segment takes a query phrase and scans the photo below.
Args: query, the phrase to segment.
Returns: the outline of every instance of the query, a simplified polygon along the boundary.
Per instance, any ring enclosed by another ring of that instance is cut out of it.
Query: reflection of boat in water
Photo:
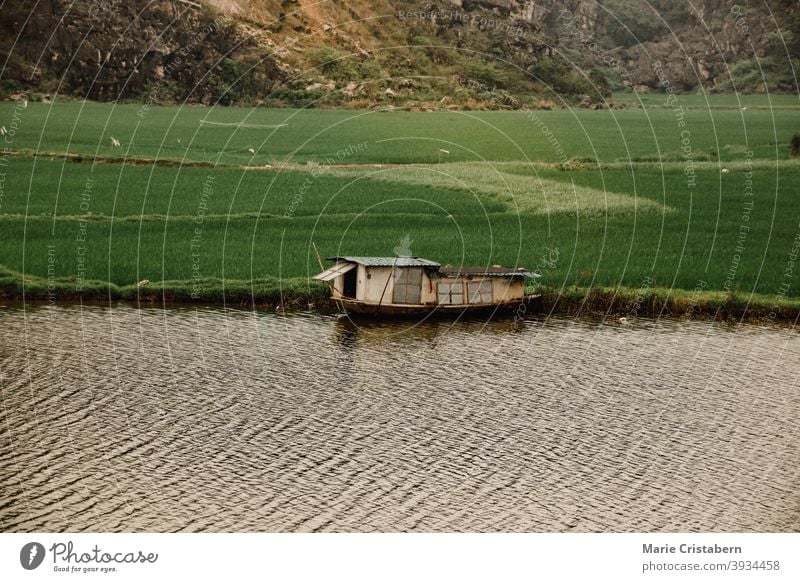
[[[525,280],[536,276],[523,268],[509,268],[496,265],[489,267],[452,267],[416,257],[371,257],[338,256],[327,259],[335,263],[332,267],[315,276],[314,279],[331,282],[332,298],[340,308],[348,314],[377,317],[453,316],[467,313],[502,313],[527,312],[529,303],[538,299],[537,295],[525,295]]]

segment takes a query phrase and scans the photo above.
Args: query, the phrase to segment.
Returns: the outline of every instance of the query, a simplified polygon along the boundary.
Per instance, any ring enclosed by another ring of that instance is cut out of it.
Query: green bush
[[[437,44],[434,40],[427,36],[421,35],[411,36],[409,43],[412,46],[419,46],[423,47],[432,45]]]
[[[16,80],[10,79],[2,79],[0,82],[0,98],[4,98],[14,92],[20,90],[21,86]]]
[[[475,82],[486,86],[487,89],[500,88],[504,88],[508,82],[508,78],[507,74],[492,63],[473,62],[467,65],[466,69],[468,77]]]
[[[592,88],[591,84],[577,71],[573,70],[571,66],[560,58],[554,56],[543,58],[533,65],[530,71],[534,78],[547,86],[550,90],[562,95],[592,94],[596,93]]]
[[[310,62],[317,67],[323,73],[327,76],[337,80],[353,80],[359,78],[358,66],[354,61],[352,56],[346,55],[331,47],[323,46],[312,50],[309,55]]]

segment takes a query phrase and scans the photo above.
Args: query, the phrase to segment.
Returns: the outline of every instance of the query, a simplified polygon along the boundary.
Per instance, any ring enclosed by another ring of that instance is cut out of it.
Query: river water
[[[800,531],[800,336],[789,328],[697,322],[638,320],[627,323],[548,318],[524,321],[355,324],[330,316],[208,309],[76,307],[0,307],[0,531]]]

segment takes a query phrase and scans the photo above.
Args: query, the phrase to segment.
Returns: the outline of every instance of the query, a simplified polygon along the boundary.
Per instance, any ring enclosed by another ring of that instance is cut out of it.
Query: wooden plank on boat
[[[348,272],[357,267],[357,264],[353,263],[341,262],[313,277],[313,279],[323,281],[330,281],[343,274]]]

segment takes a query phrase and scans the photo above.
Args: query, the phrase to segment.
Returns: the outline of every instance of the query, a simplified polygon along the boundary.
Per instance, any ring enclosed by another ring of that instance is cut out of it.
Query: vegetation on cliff
[[[2,7],[0,54],[5,57],[0,80],[1,95],[20,93],[108,101],[133,100],[154,103],[254,104],[297,107],[385,107],[479,109],[551,108],[565,102],[604,107],[614,90],[652,91],[798,92],[792,71],[800,65],[800,17],[790,0],[774,0],[754,5],[717,0],[674,2],[667,0],[546,0],[533,3],[514,0],[442,0],[434,2],[388,0],[315,3],[285,0],[254,4],[240,0],[99,2],[95,0],[51,0],[31,6],[21,2]]]

